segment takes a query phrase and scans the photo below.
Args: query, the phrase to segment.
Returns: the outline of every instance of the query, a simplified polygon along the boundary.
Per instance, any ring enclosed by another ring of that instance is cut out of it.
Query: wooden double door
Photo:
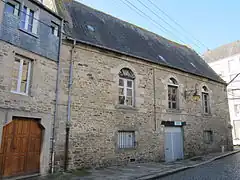
[[[39,173],[40,167],[40,158],[42,138],[42,128],[38,122],[34,119],[20,118],[14,118],[11,122],[3,127],[2,139],[0,151],[0,175],[3,177],[10,177],[26,175],[37,173]]]

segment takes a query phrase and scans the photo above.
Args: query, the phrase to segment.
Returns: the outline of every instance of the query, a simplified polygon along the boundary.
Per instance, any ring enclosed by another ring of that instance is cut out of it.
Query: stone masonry
[[[61,54],[61,88],[60,93],[61,101],[59,109],[61,116],[58,123],[57,153],[56,160],[59,166],[63,165],[65,135],[66,111],[68,89],[69,69],[71,56],[73,57],[73,81],[71,97],[72,101],[71,106],[71,123],[70,136],[69,159],[69,168],[76,168],[98,166],[105,166],[111,164],[120,164],[128,162],[132,160],[139,161],[157,161],[164,160],[164,126],[161,125],[161,121],[179,121],[186,122],[186,126],[184,126],[184,153],[186,157],[201,154],[207,152],[221,151],[221,145],[224,145],[230,149],[232,148],[231,133],[229,126],[229,116],[226,89],[225,85],[197,76],[143,61],[139,59],[133,58],[92,47],[81,44],[78,44],[71,55],[72,43],[65,41],[62,47]],[[125,67],[131,69],[136,76],[135,83],[135,106],[132,108],[123,107],[118,105],[118,72]],[[202,111],[202,101],[193,101],[189,95],[185,100],[184,91],[194,89],[197,83],[198,93],[201,94],[202,86],[207,86],[210,92],[211,114],[205,116]],[[168,111],[168,105],[167,84],[170,77],[174,77],[179,82],[179,111]],[[137,143],[136,148],[128,150],[117,149],[117,132],[120,130],[131,130],[136,132],[136,139]],[[203,130],[213,130],[213,144],[206,144],[203,140]],[[156,110],[154,112],[154,90],[155,92]],[[156,123],[154,118],[156,113]]]
[[[42,145],[41,160],[41,166],[40,170],[43,175],[49,171],[51,140],[52,126],[55,107],[56,76],[57,74],[57,64],[53,61],[40,56],[29,52],[5,42],[0,41],[0,143],[2,138],[2,130],[3,126],[11,121],[13,117],[26,117],[39,119],[41,124],[44,128],[44,132]],[[29,95],[22,95],[11,92],[12,74],[13,69],[12,69],[15,58],[15,54],[21,55],[25,57],[31,58],[33,65],[32,64],[31,82],[31,86]]]

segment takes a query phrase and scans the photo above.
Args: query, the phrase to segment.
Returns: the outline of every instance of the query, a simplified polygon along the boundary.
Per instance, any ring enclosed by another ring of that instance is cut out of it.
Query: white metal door
[[[168,162],[174,161],[178,159],[183,159],[184,155],[183,150],[183,139],[182,128],[180,127],[165,127],[165,161]]]

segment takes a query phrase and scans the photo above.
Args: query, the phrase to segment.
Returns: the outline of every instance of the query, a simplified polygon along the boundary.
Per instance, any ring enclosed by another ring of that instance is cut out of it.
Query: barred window
[[[119,131],[118,134],[118,148],[121,149],[134,148],[135,146],[135,132],[133,131]]]
[[[178,107],[178,85],[177,81],[173,78],[170,78],[168,84],[168,105],[169,109],[177,109]]]
[[[134,81],[135,77],[133,73],[130,69],[124,68],[119,72],[119,104],[123,105],[132,106],[134,105]]]
[[[210,130],[206,130],[205,132],[204,130],[203,139],[204,137],[204,142],[208,144],[212,143],[213,141],[213,132]]]

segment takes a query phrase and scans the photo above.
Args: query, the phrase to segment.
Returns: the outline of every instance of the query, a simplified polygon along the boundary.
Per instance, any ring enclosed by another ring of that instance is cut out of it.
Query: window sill
[[[173,113],[181,113],[183,111],[179,109],[166,109],[166,112]]]
[[[15,91],[11,91],[11,93],[20,95],[24,96],[28,96],[28,94]]]
[[[213,115],[210,113],[203,113],[201,114],[205,117],[211,117]]]
[[[20,28],[19,29],[19,30],[35,38],[39,38],[39,36],[38,35],[27,31],[27,30]]]
[[[117,152],[121,153],[122,152],[132,151],[137,150],[137,147],[134,147],[130,148],[117,148]]]
[[[136,112],[137,108],[136,107],[124,105],[119,105],[119,104],[114,107],[117,109],[130,110],[135,110]]]

